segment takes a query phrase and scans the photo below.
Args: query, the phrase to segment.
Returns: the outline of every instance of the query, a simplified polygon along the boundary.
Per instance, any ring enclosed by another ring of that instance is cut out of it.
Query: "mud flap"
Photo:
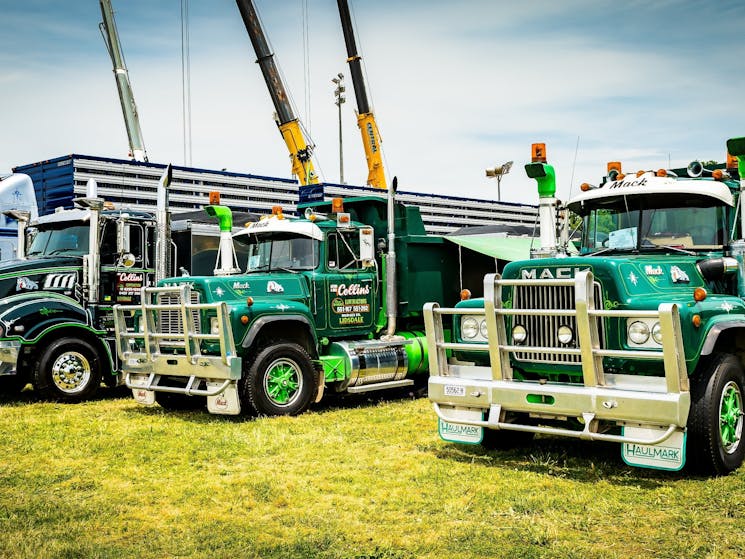
[[[233,381],[221,393],[214,396],[207,396],[207,405],[209,413],[217,414],[236,415],[240,414],[241,410],[240,400],[238,395],[237,382]],[[214,382],[206,381],[208,391],[217,389],[223,385],[223,382]]]
[[[132,390],[133,396],[136,401],[141,404],[147,405],[151,405],[155,404],[155,392],[141,388],[133,388]]]
[[[668,439],[656,445],[649,445],[630,443],[623,443],[621,451],[623,460],[627,465],[655,469],[677,471],[682,469],[685,463],[687,433],[681,430],[677,430]],[[652,439],[660,436],[665,432],[666,428],[646,427],[623,427],[623,436],[638,439]]]
[[[480,444],[483,439],[483,427],[463,424],[446,421],[439,418],[438,425],[439,436],[445,441],[466,444]],[[483,421],[483,414],[482,410],[476,409],[451,408],[447,410],[447,416],[455,421],[461,420],[466,421]]]

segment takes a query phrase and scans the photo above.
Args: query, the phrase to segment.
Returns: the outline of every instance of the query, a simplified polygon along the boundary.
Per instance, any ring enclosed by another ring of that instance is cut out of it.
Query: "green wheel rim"
[[[725,386],[722,392],[720,403],[720,433],[723,449],[729,454],[733,453],[738,447],[742,436],[743,424],[743,400],[741,391],[738,385],[734,382],[730,381]]]
[[[303,383],[302,375],[298,364],[291,360],[283,357],[272,362],[270,366],[268,367],[264,376],[264,386],[266,394],[270,401],[275,405],[281,407],[291,406],[300,395]]]

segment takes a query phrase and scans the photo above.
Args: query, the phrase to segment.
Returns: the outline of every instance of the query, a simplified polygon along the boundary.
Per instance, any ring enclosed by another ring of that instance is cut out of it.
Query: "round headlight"
[[[558,340],[561,344],[570,344],[573,340],[573,331],[569,326],[563,325],[558,328],[557,336]]]
[[[661,327],[659,322],[655,322],[655,323],[652,328],[651,333],[652,337],[656,343],[662,345],[662,334]]]
[[[488,338],[487,328],[485,319],[480,322],[480,332],[482,337],[487,338]]]
[[[215,335],[219,334],[219,323],[217,317],[212,317],[210,320],[210,334]]]
[[[521,325],[515,325],[512,330],[512,337],[513,343],[517,344],[521,344],[525,342],[527,338],[527,333],[526,328]]]
[[[628,336],[631,341],[636,344],[642,344],[646,343],[650,335],[650,331],[648,325],[644,322],[639,321],[635,321],[629,325],[628,330]]]
[[[461,325],[461,331],[463,338],[469,339],[473,339],[478,335],[480,327],[479,328],[479,323],[475,318],[471,317],[467,317],[462,320]]]

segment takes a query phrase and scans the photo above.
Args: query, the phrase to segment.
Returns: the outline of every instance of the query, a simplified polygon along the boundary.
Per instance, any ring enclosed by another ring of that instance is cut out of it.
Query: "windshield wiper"
[[[286,272],[295,274],[300,273],[296,270],[280,266],[277,266],[273,269],[278,270],[284,271]]]
[[[641,248],[643,250],[671,250],[683,253],[684,254],[696,256],[695,252],[676,246],[668,245],[654,245],[656,244],[645,245],[643,244]]]
[[[248,269],[247,269],[246,273],[252,273],[261,271],[265,271],[269,269],[269,264],[264,264]]]
[[[606,247],[599,250],[591,253],[581,254],[580,256],[584,257],[593,256],[614,252],[620,252],[626,250],[633,251],[637,250],[632,247],[627,247],[623,248],[619,247]]]

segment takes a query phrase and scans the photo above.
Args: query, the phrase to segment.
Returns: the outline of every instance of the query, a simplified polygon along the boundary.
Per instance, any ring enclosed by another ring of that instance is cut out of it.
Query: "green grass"
[[[745,471],[714,479],[628,468],[622,462],[618,446],[541,437],[527,448],[506,452],[445,443],[437,437],[435,417],[427,399],[373,400],[357,398],[324,406],[299,417],[254,419],[211,416],[205,412],[165,412],[159,407],[145,408],[125,396],[75,405],[37,403],[28,392],[15,399],[0,399],[0,557],[79,558],[155,557],[380,559],[501,557],[508,558],[724,558],[745,556]]]

